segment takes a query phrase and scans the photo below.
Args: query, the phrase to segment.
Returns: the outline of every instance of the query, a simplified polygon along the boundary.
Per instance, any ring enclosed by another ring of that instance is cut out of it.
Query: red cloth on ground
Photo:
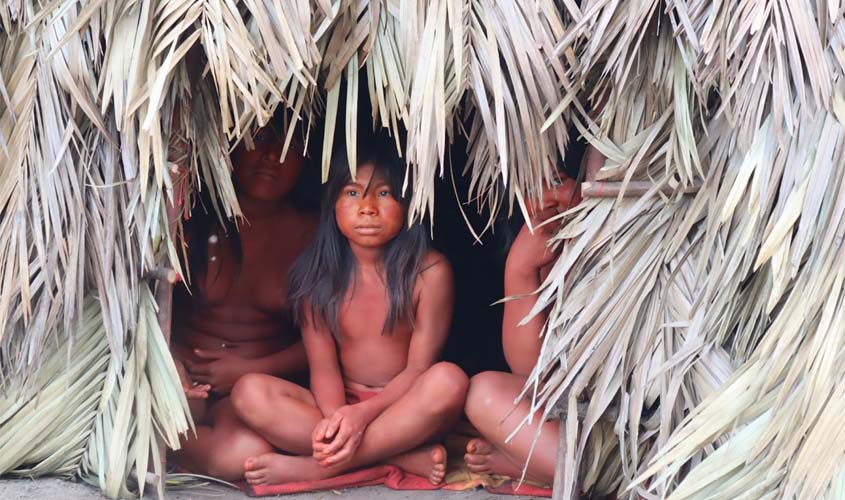
[[[439,489],[439,486],[432,485],[426,478],[406,473],[394,465],[381,465],[322,480],[258,486],[246,485],[246,492],[251,496],[264,496],[288,494],[315,491],[341,489],[377,485],[381,484],[391,489],[398,490],[430,490]]]
[[[247,494],[254,497],[282,495],[317,491],[334,490],[379,485],[395,490],[434,490],[438,489],[453,490],[462,490],[467,489],[461,484],[444,484],[437,486],[433,485],[425,478],[407,473],[392,465],[382,465],[340,475],[332,478],[314,481],[305,481],[283,484],[254,486],[244,483],[244,488]],[[498,486],[487,486],[486,490],[493,494],[545,497],[552,497],[552,489],[524,484],[517,487],[518,482],[510,480]]]

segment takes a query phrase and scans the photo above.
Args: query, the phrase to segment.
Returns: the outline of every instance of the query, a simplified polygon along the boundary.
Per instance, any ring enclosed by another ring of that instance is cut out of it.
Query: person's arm
[[[321,325],[316,325],[308,318],[302,328],[303,342],[310,371],[310,388],[318,406],[325,418],[329,417],[345,404],[345,390],[335,341],[330,331]]]
[[[414,327],[409,346],[408,361],[405,369],[392,379],[379,394],[363,402],[339,408],[331,417],[320,436],[331,441],[319,451],[315,450],[314,456],[324,466],[339,464],[351,458],[357,448],[368,425],[386,409],[408,391],[416,379],[437,361],[445,343],[451,321],[453,302],[453,277],[451,268],[445,258],[440,257],[421,273],[418,279],[420,289]]]
[[[327,328],[315,326],[310,318],[302,328],[303,340],[310,368],[310,389],[324,418],[317,424],[312,432],[312,447],[314,459],[323,460],[326,456],[325,450],[331,443],[334,434],[327,434],[331,418],[337,415],[337,411],[345,405],[345,389],[339,362],[335,339]]]
[[[223,349],[194,349],[193,353],[201,362],[185,360],[188,371],[194,381],[210,384],[213,392],[219,394],[228,394],[235,383],[242,376],[249,373],[262,373],[281,377],[287,375],[294,374],[305,369],[307,365],[305,350],[302,342],[298,341],[290,346],[272,354],[257,358],[246,358]]]
[[[578,187],[573,179],[565,178],[561,184],[543,192],[542,205],[538,201],[532,204],[531,224],[534,229],[533,233],[529,230],[528,223],[524,225],[511,247],[506,261],[505,270],[504,293],[506,297],[519,296],[505,301],[502,331],[503,349],[507,363],[514,374],[526,376],[530,373],[536,363],[542,344],[540,332],[547,319],[547,311],[542,311],[534,316],[525,325],[519,326],[520,322],[530,313],[536,303],[537,297],[534,293],[542,283],[544,268],[548,268],[554,261],[558,254],[547,246],[548,240],[560,226],[555,221],[547,222],[551,218],[579,203]]]

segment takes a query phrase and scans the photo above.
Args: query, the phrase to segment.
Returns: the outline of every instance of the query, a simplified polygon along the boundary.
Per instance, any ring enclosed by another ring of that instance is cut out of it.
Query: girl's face
[[[242,142],[233,153],[234,174],[241,192],[249,197],[264,201],[274,201],[283,199],[288,195],[296,183],[303,165],[302,147],[294,139],[284,161],[279,163],[280,154],[285,140],[268,125],[257,132],[253,138],[255,148],[248,151]]]
[[[405,209],[397,199],[398,193],[393,193],[389,184],[381,174],[375,172],[372,164],[363,164],[358,166],[356,180],[350,180],[342,189],[335,203],[335,217],[339,229],[352,245],[371,248],[384,246],[400,233],[405,223]]]

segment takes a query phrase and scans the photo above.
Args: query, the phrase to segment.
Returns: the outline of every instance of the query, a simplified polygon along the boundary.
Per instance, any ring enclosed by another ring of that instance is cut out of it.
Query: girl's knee
[[[266,403],[268,398],[267,379],[268,376],[263,374],[246,374],[239,378],[233,387],[230,394],[231,402],[236,414],[241,417],[248,413],[253,412],[259,407]]]
[[[439,362],[432,366],[426,373],[426,386],[436,397],[435,401],[439,401],[448,406],[463,406],[469,385],[469,379],[462,369],[453,363],[445,362]]]
[[[500,376],[499,372],[491,371],[482,372],[472,377],[469,382],[469,388],[466,400],[465,411],[469,419],[474,423],[478,416],[489,414],[495,396],[501,392]]]

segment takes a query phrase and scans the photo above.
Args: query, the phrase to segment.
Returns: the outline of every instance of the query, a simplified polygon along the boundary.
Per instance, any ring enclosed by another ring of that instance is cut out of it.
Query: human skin
[[[255,148],[249,151],[241,144],[232,155],[239,203],[246,219],[239,229],[242,254],[239,260],[224,234],[213,234],[208,241],[190,243],[194,245],[207,245],[208,262],[206,270],[194,270],[193,295],[181,289],[175,296],[174,331],[172,349],[197,429],[197,436],[184,440],[174,459],[185,469],[227,480],[243,478],[243,460],[250,455],[271,450],[272,446],[244,425],[235,415],[228,395],[236,380],[247,373],[263,373],[289,377],[304,372],[307,366],[304,347],[293,324],[286,300],[287,274],[292,264],[313,236],[317,220],[315,216],[302,213],[290,202],[288,195],[296,182],[303,164],[301,147],[290,150],[284,162],[280,162],[281,138],[266,126],[253,137]]]
[[[348,240],[357,268],[355,279],[338,310],[338,342],[326,326],[306,320],[302,332],[311,371],[311,391],[279,378],[251,374],[238,381],[232,393],[235,411],[248,426],[286,454],[266,453],[247,459],[245,477],[252,485],[327,478],[356,467],[380,462],[396,464],[437,484],[445,474],[446,450],[440,445],[420,446],[447,430],[460,416],[468,384],[467,376],[454,364],[437,362],[447,336],[453,303],[452,273],[447,261],[434,251],[428,254],[414,284],[415,324],[400,321],[392,331],[381,332],[389,305],[382,266],[384,246],[401,231],[407,214],[379,176],[370,183],[374,168],[366,164],[358,166],[357,179],[346,186],[335,204],[337,225]],[[346,404],[345,387],[378,393],[375,397],[355,404]],[[288,416],[283,425],[277,420],[280,413]]]
[[[541,286],[558,254],[548,249],[547,242],[557,225],[543,223],[581,201],[574,180],[564,178],[561,184],[545,191],[541,202],[537,200],[532,204],[532,225],[539,228],[533,233],[525,226],[514,241],[506,261],[504,290],[505,296],[520,296],[505,303],[502,332],[504,353],[511,372],[482,372],[471,379],[465,410],[469,420],[483,437],[468,441],[465,460],[470,470],[483,474],[497,474],[521,478],[524,465],[530,454],[526,477],[548,485],[552,482],[558,453],[557,447],[559,428],[557,422],[534,419],[509,440],[513,432],[530,412],[530,402],[523,400],[514,405],[538,359],[542,343],[540,332],[548,317],[548,310],[541,311],[523,326],[518,325],[533,309],[537,298],[533,293]],[[593,180],[605,159],[591,146],[586,153],[586,179]]]

